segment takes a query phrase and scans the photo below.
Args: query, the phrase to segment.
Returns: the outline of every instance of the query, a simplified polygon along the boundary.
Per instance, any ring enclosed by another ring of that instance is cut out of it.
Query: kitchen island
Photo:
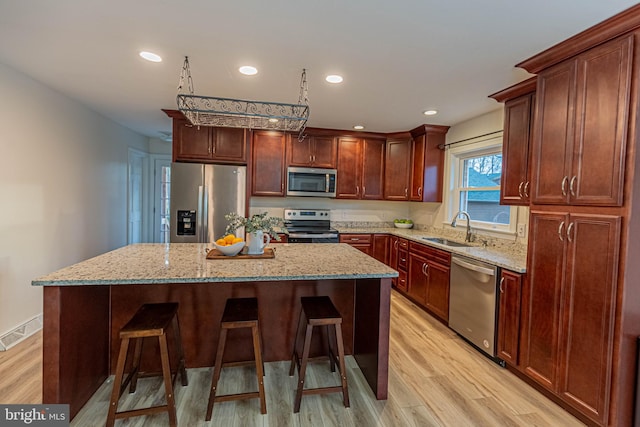
[[[300,297],[310,295],[328,295],[342,315],[345,352],[353,355],[377,398],[386,400],[388,379],[389,316],[391,281],[399,273],[346,244],[275,244],[275,259],[206,259],[207,244],[173,244],[137,244],[124,247],[63,269],[32,281],[33,286],[44,286],[43,381],[43,403],[69,403],[72,418],[115,369],[119,342],[118,331],[143,303],[176,301],[180,304],[179,315],[187,368],[212,366],[218,338],[218,327],[227,297],[255,297],[259,299],[264,361],[289,360],[300,310]],[[228,338],[225,360],[247,360],[253,356],[244,336],[239,333]],[[154,346],[148,345],[143,356],[150,364],[155,363]],[[319,340],[315,344],[317,353],[321,346]]]

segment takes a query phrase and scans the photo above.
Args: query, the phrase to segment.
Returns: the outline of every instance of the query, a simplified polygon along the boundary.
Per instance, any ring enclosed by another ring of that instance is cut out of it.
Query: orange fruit
[[[226,246],[226,242],[224,238],[217,239],[215,243],[220,246]]]
[[[234,238],[232,244],[239,243],[239,242],[243,242],[243,239],[239,237],[235,237],[237,238]]]
[[[226,242],[228,244],[232,244],[234,239],[236,238],[235,235],[231,234],[224,236],[225,243]]]

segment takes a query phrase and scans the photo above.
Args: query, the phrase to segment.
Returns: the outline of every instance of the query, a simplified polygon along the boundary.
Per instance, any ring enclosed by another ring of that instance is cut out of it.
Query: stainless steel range
[[[339,243],[339,234],[337,230],[331,228],[330,223],[330,211],[326,209],[284,209],[284,224],[289,234],[288,239],[288,243]]]

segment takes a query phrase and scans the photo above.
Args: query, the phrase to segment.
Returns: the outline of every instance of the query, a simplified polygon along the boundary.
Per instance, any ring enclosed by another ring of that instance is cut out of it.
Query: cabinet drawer
[[[405,271],[407,270],[408,260],[408,252],[405,250],[399,250],[398,255],[398,270],[401,271]]]
[[[407,281],[407,273],[404,271],[400,270],[398,278],[396,280],[398,290],[399,289],[406,291],[408,290]]]
[[[425,245],[414,242],[409,242],[409,248],[410,252],[419,254],[438,262],[446,266],[450,266],[451,253],[444,251]]]
[[[340,234],[339,239],[339,243],[358,244],[370,244],[372,241],[372,234]]]
[[[401,249],[408,250],[409,248],[409,243],[407,239],[399,238],[398,239],[398,248]]]

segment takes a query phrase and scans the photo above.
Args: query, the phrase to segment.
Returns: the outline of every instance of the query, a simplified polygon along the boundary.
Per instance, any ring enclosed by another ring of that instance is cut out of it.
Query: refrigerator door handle
[[[209,216],[208,214],[209,190],[207,186],[203,186],[203,221],[201,231],[202,229],[202,236],[200,239],[200,243],[207,243],[208,241]]]
[[[203,212],[204,186],[200,185],[198,188],[198,203],[196,219],[197,221],[197,238],[199,242],[202,242],[204,221]]]

